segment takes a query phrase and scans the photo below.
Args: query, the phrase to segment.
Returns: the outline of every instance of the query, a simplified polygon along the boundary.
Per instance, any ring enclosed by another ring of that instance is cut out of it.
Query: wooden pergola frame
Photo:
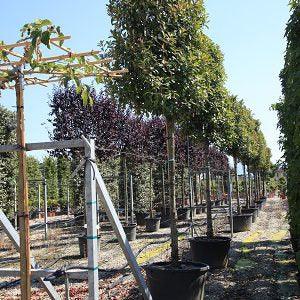
[[[11,89],[15,89],[16,95],[17,119],[17,139],[19,171],[18,182],[19,187],[18,196],[18,211],[20,238],[20,266],[21,288],[21,300],[29,300],[31,295],[31,270],[30,247],[29,216],[28,193],[28,187],[26,165],[26,149],[25,132],[24,109],[24,98],[23,91],[25,86],[30,85],[35,85],[46,86],[51,83],[61,82],[68,73],[67,72],[41,68],[43,63],[55,63],[63,65],[68,70],[73,70],[77,78],[95,77],[96,76],[116,78],[120,77],[128,70],[110,70],[108,66],[112,59],[104,57],[101,59],[97,59],[100,51],[91,51],[76,53],[62,45],[62,42],[71,38],[70,36],[59,36],[50,38],[49,42],[56,50],[64,52],[63,54],[47,57],[43,57],[40,48],[42,44],[38,38],[35,48],[34,68],[25,53],[32,44],[30,40],[26,40],[12,44],[0,44],[0,51],[7,54],[6,61],[0,64],[0,90]],[[70,62],[70,58],[83,58],[85,63],[76,63]],[[92,72],[87,71],[87,66],[92,66]]]

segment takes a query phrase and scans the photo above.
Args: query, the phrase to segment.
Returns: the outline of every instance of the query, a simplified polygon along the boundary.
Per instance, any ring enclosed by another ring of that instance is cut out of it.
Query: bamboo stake
[[[19,172],[19,199],[18,208],[20,232],[20,248],[21,292],[21,300],[30,300],[31,294],[31,280],[30,247],[29,224],[28,190],[27,180],[26,163],[25,138],[24,104],[23,92],[24,84],[24,79],[21,68],[17,69],[16,85],[15,83],[17,111],[17,142],[21,150],[18,152]]]

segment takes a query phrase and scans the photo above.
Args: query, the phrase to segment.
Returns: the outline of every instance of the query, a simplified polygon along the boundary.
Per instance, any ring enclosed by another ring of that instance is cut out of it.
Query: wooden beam
[[[84,142],[80,139],[75,139],[73,140],[69,140],[53,141],[38,143],[27,143],[25,146],[25,150],[28,151],[42,150],[59,149],[60,149],[80,148],[84,147]],[[9,152],[19,151],[21,150],[19,146],[17,145],[0,145],[0,153]]]
[[[82,280],[87,280],[88,278],[88,272],[87,270],[77,269],[71,269],[73,270],[69,270],[65,271],[69,279]],[[31,269],[31,274],[32,279],[36,279],[48,277],[52,275],[53,273],[57,271],[58,270],[52,269]],[[20,269],[2,268],[0,270],[0,277],[19,277],[20,275]]]
[[[0,45],[0,50],[7,49],[12,49],[17,47],[21,47],[31,45],[31,42],[29,41],[21,41],[23,42],[19,42],[12,44],[10,44]],[[54,42],[58,41],[67,40],[71,38],[71,36],[62,36],[60,37],[55,37],[50,39],[50,42]]]
[[[69,54],[55,56],[42,58],[39,60],[37,61],[40,62],[47,62],[63,60],[65,59],[78,57],[87,56],[97,55],[98,54],[102,52],[98,51],[93,51],[93,50],[88,52],[74,53],[70,52]]]

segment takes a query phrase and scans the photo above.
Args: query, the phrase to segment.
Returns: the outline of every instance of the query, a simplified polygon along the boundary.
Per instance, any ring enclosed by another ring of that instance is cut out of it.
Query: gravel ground
[[[300,295],[295,278],[296,270],[293,254],[289,243],[288,228],[286,217],[287,206],[286,202],[278,199],[269,199],[258,219],[249,232],[234,234],[229,264],[226,269],[210,273],[206,288],[206,299],[300,299]],[[62,228],[51,228],[47,244],[43,238],[43,228],[31,229],[32,254],[41,266],[57,269],[66,265],[70,266],[85,266],[87,261],[79,257],[77,237],[80,232],[80,228],[67,223],[68,227]],[[122,269],[118,272],[101,272],[100,289],[100,299],[106,300],[123,299],[138,299],[138,292],[133,279],[128,268],[124,268],[126,261],[113,233],[109,231],[101,232],[99,259],[99,268],[104,269]],[[154,261],[168,260],[170,256],[169,245],[169,229],[162,229],[157,233],[146,233],[143,228],[138,228],[138,239],[130,244],[136,254],[143,248],[137,259],[143,264]],[[18,267],[18,255],[3,233],[0,237],[0,267]],[[0,285],[0,299],[20,299],[19,285],[1,289],[1,285],[16,278],[1,278]],[[83,282],[72,282],[70,292],[71,300],[87,299],[87,284]],[[186,239],[188,224],[181,222],[179,227],[183,237],[180,243],[180,252],[185,260],[189,258],[188,243]],[[228,226],[225,215],[220,215],[215,223],[215,229],[228,235]],[[47,295],[34,283],[32,299],[48,299]],[[56,279],[54,283],[59,293],[64,297],[64,284],[62,279]],[[206,216],[202,214],[196,218],[196,223],[203,223]],[[202,235],[206,227],[199,227],[197,233]],[[52,218],[53,223],[58,218]]]

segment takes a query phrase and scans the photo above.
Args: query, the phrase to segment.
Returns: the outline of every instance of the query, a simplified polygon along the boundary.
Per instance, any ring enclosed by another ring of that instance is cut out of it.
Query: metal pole
[[[95,144],[94,139],[89,139],[89,145],[85,144],[85,157],[87,158],[85,170],[85,192],[86,210],[87,232],[87,243],[88,265],[88,274],[89,300],[96,300],[99,298],[99,294],[98,261],[98,243],[97,220],[97,212],[96,189],[95,172],[93,164],[95,160]]]
[[[45,177],[43,182],[44,186],[44,236],[45,240],[47,240],[48,234],[48,216],[47,199],[47,181]]]
[[[130,175],[130,210],[131,224],[134,224],[134,205],[133,190],[133,177],[134,176]]]
[[[29,300],[31,296],[31,275],[30,252],[30,242],[29,219],[28,187],[27,179],[27,175],[25,141],[25,131],[24,108],[24,99],[23,95],[24,85],[24,77],[21,66],[16,71],[15,87],[16,93],[17,119],[17,143],[20,149],[18,152],[19,182],[18,213],[19,217],[20,239],[20,254],[21,286],[21,300]]]
[[[228,175],[228,194],[229,210],[230,221],[230,225],[231,239],[233,236],[233,219],[232,202],[232,191],[231,174],[230,170],[229,168]]]

